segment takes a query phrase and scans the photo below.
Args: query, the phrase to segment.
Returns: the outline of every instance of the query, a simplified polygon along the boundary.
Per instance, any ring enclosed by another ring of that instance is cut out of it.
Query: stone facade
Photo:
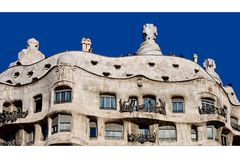
[[[144,41],[134,56],[111,58],[93,54],[91,50],[91,40],[83,38],[82,43],[83,51],[71,51],[60,53],[45,59],[44,55],[38,50],[39,43],[34,38],[28,41],[28,48],[20,52],[19,59],[11,64],[9,68],[0,74],[0,145],[129,145],[149,145],[153,146],[164,145],[240,145],[240,104],[231,86],[223,86],[221,79],[215,71],[216,63],[211,59],[207,59],[204,64],[205,70],[197,64],[198,58],[195,53],[192,61],[179,57],[162,55],[160,48],[155,42],[157,31],[156,27],[150,23],[143,26]]]

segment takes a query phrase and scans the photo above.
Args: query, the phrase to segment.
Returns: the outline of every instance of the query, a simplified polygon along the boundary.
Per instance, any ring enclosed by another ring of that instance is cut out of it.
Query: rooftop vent
[[[121,65],[114,65],[115,69],[120,69],[121,67]]]
[[[162,76],[163,81],[167,81],[165,82],[169,81],[169,77],[167,76]]]
[[[175,68],[179,68],[179,64],[173,64],[172,66]]]
[[[27,73],[28,77],[31,77],[33,75],[33,71],[31,71]]]
[[[97,65],[98,63],[98,61],[92,60],[91,61],[92,65]]]
[[[231,92],[231,95],[234,96],[234,92]]]
[[[51,66],[51,64],[45,64],[44,69],[46,70],[50,68]]]
[[[11,80],[7,80],[6,83],[12,84],[12,81]]]
[[[20,73],[19,72],[15,72],[14,77],[15,78],[19,77]]]
[[[233,86],[232,83],[229,83],[226,85],[232,87]]]
[[[104,77],[105,76],[109,76],[111,74],[108,72],[103,72]]]

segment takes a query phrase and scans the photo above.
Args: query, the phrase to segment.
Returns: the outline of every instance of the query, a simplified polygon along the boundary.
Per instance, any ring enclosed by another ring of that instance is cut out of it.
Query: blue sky
[[[232,83],[235,90],[238,96],[240,95],[240,74],[238,74],[240,51],[240,13],[0,13],[0,18],[1,22],[0,29],[0,72],[7,68],[10,62],[17,60],[17,55],[20,50],[26,47],[26,39],[33,37],[40,41],[40,50],[48,57],[57,53],[69,50],[81,50],[80,42],[83,36],[91,38],[93,51],[97,54],[108,56],[119,56],[128,52],[134,53],[139,47],[142,41],[142,25],[146,23],[152,23],[156,25],[158,29],[158,33],[157,42],[161,48],[164,55],[166,55],[172,52],[177,55],[184,55],[185,58],[192,59],[193,53],[197,52],[199,59],[199,63],[202,67],[204,59],[209,58],[213,58],[217,65],[217,71],[221,78],[224,84]]]

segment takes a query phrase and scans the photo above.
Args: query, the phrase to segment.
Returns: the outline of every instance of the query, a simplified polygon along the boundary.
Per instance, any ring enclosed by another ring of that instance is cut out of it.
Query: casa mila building
[[[32,145],[36,146],[65,145],[97,145],[106,146],[110,145],[131,146],[146,145],[150,146],[175,145],[181,146],[186,145],[192,146],[207,145],[219,146],[224,145],[240,145],[240,104],[231,85],[224,86],[219,76],[215,71],[216,65],[213,59],[206,59],[203,66],[198,65],[198,57],[195,53],[192,60],[172,55],[163,55],[159,46],[155,41],[157,34],[157,28],[152,24],[147,24],[142,27],[144,40],[135,54],[122,57],[111,58],[94,54],[91,47],[91,39],[83,38],[81,42],[82,46],[82,51],[66,51],[47,58],[39,50],[39,42],[34,39],[27,40],[27,48],[22,50],[18,55],[18,60],[10,64],[9,68],[0,74],[0,145],[8,145],[25,146]]]

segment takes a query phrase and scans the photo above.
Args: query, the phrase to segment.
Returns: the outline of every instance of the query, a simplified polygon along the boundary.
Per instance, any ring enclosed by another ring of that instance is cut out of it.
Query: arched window
[[[93,121],[90,121],[89,124],[89,137],[92,138],[96,138],[97,136],[97,122]]]
[[[143,111],[146,112],[154,112],[154,108],[156,105],[156,97],[154,96],[145,96],[143,97],[144,101],[144,107]]]
[[[100,95],[100,109],[111,109],[109,110],[113,109],[116,109],[116,99],[115,95]]]
[[[109,123],[105,124],[105,138],[114,139],[122,139],[123,137],[123,125],[114,123]]]
[[[70,87],[66,86],[62,86],[55,88],[54,95],[55,95],[54,98],[55,99],[54,102],[55,104],[64,103],[71,102],[72,100],[72,89]]]
[[[197,141],[198,139],[197,132],[197,128],[193,126],[191,129],[191,140],[193,141]]]
[[[172,112],[175,113],[183,113],[184,111],[184,99],[181,97],[176,97],[172,98]]]
[[[71,131],[72,121],[72,116],[68,114],[59,114],[53,118],[52,121],[52,134],[60,132],[67,132]]]
[[[159,139],[162,140],[177,140],[177,135],[175,126],[167,125],[165,126],[160,126],[159,129]]]

